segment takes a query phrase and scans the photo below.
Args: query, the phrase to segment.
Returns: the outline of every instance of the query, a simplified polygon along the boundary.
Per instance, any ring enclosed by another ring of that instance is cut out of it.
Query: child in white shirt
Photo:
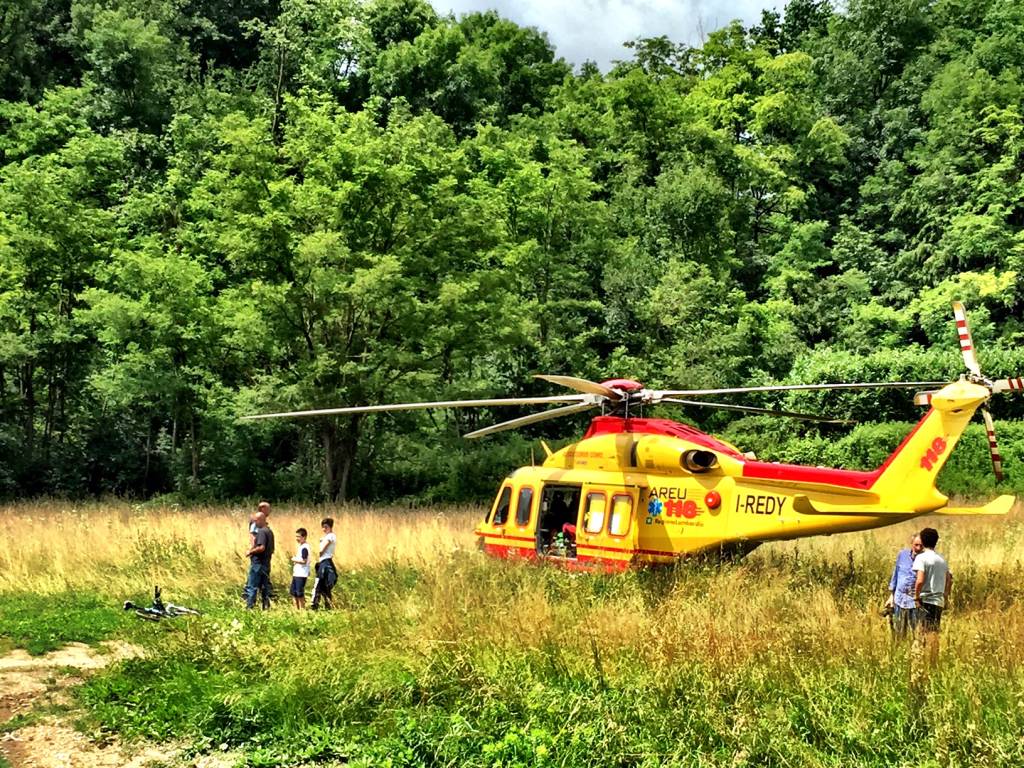
[[[296,530],[297,554],[292,558],[293,566],[293,575],[290,590],[296,608],[305,609],[305,585],[310,573],[310,548],[306,541],[307,537],[307,532],[305,528],[300,528]]]

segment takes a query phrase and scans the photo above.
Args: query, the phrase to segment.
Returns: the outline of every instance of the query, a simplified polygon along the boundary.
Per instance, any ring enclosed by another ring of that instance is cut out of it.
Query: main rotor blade
[[[819,384],[771,385],[762,386],[730,388],[685,390],[650,390],[652,399],[681,396],[691,397],[695,396],[765,392],[835,390],[848,389],[897,388],[912,388],[941,387],[948,383],[943,381],[920,381],[916,382],[883,382]]]
[[[581,412],[597,406],[593,401],[579,404],[560,407],[504,422],[465,434],[464,438],[476,438],[502,431],[513,429],[535,423]]]
[[[343,414],[368,413],[439,408],[457,408],[526,405],[562,403],[586,403],[588,408],[595,403],[594,398],[586,395],[563,395],[557,396],[464,400],[344,407],[273,413],[251,415],[240,417],[244,420],[332,415]]]
[[[768,409],[756,407],[711,402],[669,398],[665,398],[662,402],[669,403],[712,408],[763,414],[831,424],[838,424],[847,425],[857,423],[852,421],[795,412]]]
[[[977,376],[981,376],[980,367],[976,355],[964,305],[958,301],[953,301],[954,314],[961,350],[965,364],[968,370]]]
[[[929,406],[935,391],[923,391],[921,392],[915,393],[913,401],[915,406]]]
[[[1024,378],[1016,377],[1017,378],[999,379],[992,382],[992,393],[998,393],[1008,391],[1024,391]]]
[[[536,374],[534,378],[540,379],[585,393],[604,396],[614,401],[620,400],[621,396],[618,392],[602,384],[576,377],[569,376]]]
[[[1004,474],[1002,468],[1002,463],[996,440],[994,422],[990,412],[987,408],[982,408],[982,414],[985,425],[989,446],[990,454],[996,479],[1001,482],[1004,478]]]

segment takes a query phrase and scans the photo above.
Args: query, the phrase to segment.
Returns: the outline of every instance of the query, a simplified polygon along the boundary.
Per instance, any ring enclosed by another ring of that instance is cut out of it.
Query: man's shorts
[[[305,588],[308,577],[301,577],[293,576],[289,592],[291,596],[298,598],[304,597],[305,593]]]
[[[919,625],[923,631],[930,632],[936,632],[940,630],[941,616],[943,611],[942,607],[927,603],[921,602],[919,610]]]

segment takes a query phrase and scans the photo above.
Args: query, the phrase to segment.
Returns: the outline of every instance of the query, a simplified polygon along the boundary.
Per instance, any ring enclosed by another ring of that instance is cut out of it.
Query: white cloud
[[[546,33],[558,54],[576,66],[590,59],[606,70],[612,60],[629,58],[630,52],[621,44],[634,38],[665,35],[674,41],[700,45],[701,35],[722,27],[737,18],[748,25],[758,22],[764,7],[782,8],[781,0],[736,0],[726,3],[709,0],[593,0],[443,0],[430,0],[439,12],[459,15],[472,11],[495,9],[503,16],[525,26],[533,26]]]

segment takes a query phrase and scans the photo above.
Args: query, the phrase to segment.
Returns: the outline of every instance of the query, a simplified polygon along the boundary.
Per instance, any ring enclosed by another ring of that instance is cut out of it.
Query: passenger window
[[[530,520],[533,494],[533,488],[528,486],[520,489],[517,502],[516,525],[522,527],[527,526]]]
[[[616,536],[624,536],[629,531],[633,504],[632,497],[627,495],[618,494],[612,497],[611,512],[609,523],[609,534]]]
[[[587,533],[599,533],[602,529],[604,524],[606,507],[606,499],[603,493],[595,492],[587,494],[587,499],[586,510],[584,518],[584,526]]]
[[[493,525],[503,525],[507,522],[511,500],[511,488],[507,486],[502,489],[498,499],[492,522]]]

